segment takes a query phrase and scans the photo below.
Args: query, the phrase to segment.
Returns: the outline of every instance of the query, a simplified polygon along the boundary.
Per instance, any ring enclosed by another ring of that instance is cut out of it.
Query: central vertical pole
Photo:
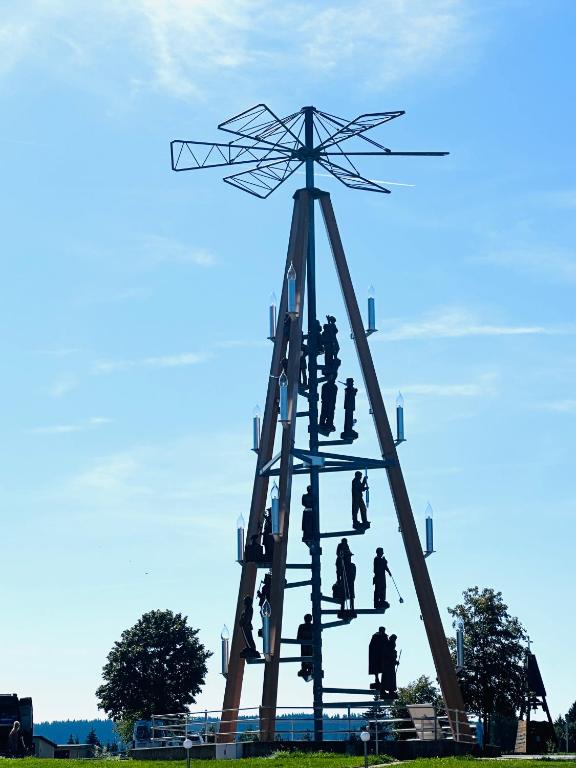
[[[306,176],[306,187],[309,192],[309,218],[307,260],[308,289],[307,294],[308,357],[309,446],[311,454],[318,453],[318,379],[317,362],[315,252],[314,193],[314,107],[304,107],[305,124]],[[323,706],[322,697],[323,675],[322,664],[321,561],[319,505],[319,474],[317,466],[310,466],[310,480],[311,492],[314,500],[313,515],[313,535],[310,547],[311,561],[313,636],[313,696],[314,718],[314,740],[318,742],[323,741]]]

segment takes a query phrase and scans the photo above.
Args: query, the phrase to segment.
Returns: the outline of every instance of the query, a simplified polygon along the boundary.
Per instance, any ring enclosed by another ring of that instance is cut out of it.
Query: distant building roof
[[[42,740],[54,747],[55,747],[59,746],[54,742],[46,737],[42,735],[33,735],[33,740]]]

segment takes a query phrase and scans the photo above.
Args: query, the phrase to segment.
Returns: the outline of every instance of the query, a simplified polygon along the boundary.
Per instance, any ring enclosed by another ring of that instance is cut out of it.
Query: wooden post
[[[258,453],[247,532],[247,540],[261,529],[268,491],[268,477],[259,475],[261,468],[272,458],[276,431],[278,410],[277,400],[278,376],[288,346],[280,325],[275,337],[262,424],[260,448]],[[256,564],[244,562],[242,566],[232,638],[228,671],[222,709],[222,715],[218,739],[220,743],[234,742],[241,696],[245,660],[240,656],[244,643],[239,624],[240,617],[243,610],[243,600],[247,595],[254,596],[257,572]],[[287,307],[286,273],[291,262],[295,263],[296,253],[302,250],[301,239],[302,217],[306,215],[306,208],[297,196],[294,203],[289,243],[283,280],[283,285],[279,309],[279,318],[283,321]]]
[[[281,638],[288,540],[293,460],[292,451],[294,444],[297,418],[298,388],[299,383],[306,265],[306,249],[308,238],[308,193],[303,189],[296,193],[299,197],[302,208],[301,224],[297,239],[298,243],[293,261],[296,272],[296,304],[298,313],[291,323],[287,365],[288,387],[289,423],[284,426],[282,438],[279,481],[280,523],[281,539],[274,544],[271,590],[271,606],[270,633],[271,659],[265,664],[261,711],[261,741],[274,741],[279,668],[281,648]]]
[[[390,463],[387,469],[388,479],[422,616],[454,739],[458,740],[463,736],[471,736],[462,696],[446,640],[434,593],[428,572],[390,426],[384,405],[369,347],[329,194],[323,192],[320,196],[320,204],[350,323],[377,433],[382,457]]]

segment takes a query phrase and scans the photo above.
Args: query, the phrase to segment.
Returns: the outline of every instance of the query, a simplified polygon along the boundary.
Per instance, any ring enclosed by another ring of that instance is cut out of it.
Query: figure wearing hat
[[[353,428],[355,423],[354,416],[356,396],[358,390],[354,386],[354,382],[353,378],[346,378],[346,387],[344,391],[344,409],[345,413],[344,424],[344,429],[341,435],[341,439],[346,440],[353,440],[357,438],[358,434]]]
[[[325,373],[332,371],[334,360],[337,356],[338,352],[340,348],[337,339],[338,329],[336,325],[336,317],[328,315],[326,317],[328,323],[324,324],[321,339],[325,357]]]

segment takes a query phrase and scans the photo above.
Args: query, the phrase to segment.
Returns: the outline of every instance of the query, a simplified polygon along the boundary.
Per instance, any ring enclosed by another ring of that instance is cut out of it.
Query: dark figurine
[[[397,698],[397,694],[396,689],[397,685],[396,680],[396,673],[398,662],[398,656],[396,648],[396,644],[397,636],[393,633],[389,638],[386,650],[383,667],[380,694],[380,699],[393,699]]]
[[[325,365],[325,375],[333,371],[334,360],[337,356],[338,352],[340,348],[337,339],[338,329],[336,325],[336,318],[332,316],[326,315],[327,323],[323,325],[322,338],[322,342],[325,358],[324,367]]]
[[[379,631],[372,636],[369,646],[369,674],[374,675],[375,681],[369,687],[374,690],[378,690],[381,699],[392,699],[397,698],[396,689],[396,672],[398,661],[396,649],[396,634],[388,637],[384,627],[379,627]]]
[[[263,553],[262,560],[266,562],[272,562],[274,546],[274,540],[272,533],[271,508],[265,510],[262,533]]]
[[[285,341],[288,341],[290,337],[291,319],[290,314],[286,313],[283,324],[283,337]]]
[[[374,588],[374,609],[385,609],[389,608],[389,604],[386,600],[386,573],[392,576],[388,567],[388,563],[384,555],[383,548],[379,547],[376,550],[376,555],[373,566],[374,572],[373,580]]]
[[[303,387],[307,387],[308,383],[307,370],[307,366],[308,346],[304,342],[304,334],[302,334],[301,350],[300,355],[300,385]]]
[[[344,429],[341,435],[341,439],[346,440],[353,440],[357,438],[358,434],[353,428],[355,422],[354,415],[357,390],[354,386],[354,380],[351,378],[346,378],[346,387],[344,393],[344,409],[345,413],[344,424]]]
[[[333,597],[339,600],[340,604],[340,611],[338,615],[342,618],[351,617],[355,617],[354,605],[355,591],[356,566],[352,561],[352,555],[346,538],[343,538],[337,548],[336,555],[336,582],[333,586]]]
[[[257,596],[259,599],[259,603],[260,609],[267,599],[270,603],[271,593],[271,573],[266,573],[261,583],[260,588],[257,592]]]
[[[366,529],[371,525],[367,519],[367,508],[363,496],[364,492],[368,489],[367,478],[362,476],[362,472],[356,471],[351,485],[352,499],[352,523],[354,530],[359,528]],[[361,521],[358,520],[358,513],[360,511]]]
[[[244,609],[240,617],[239,623],[243,636],[245,644],[245,648],[241,651],[240,656],[245,659],[252,658],[259,658],[260,655],[256,648],[252,632],[253,628],[252,624],[253,612],[252,604],[253,600],[249,595],[244,598]]]
[[[302,539],[305,543],[311,541],[313,537],[313,520],[314,498],[312,491],[312,487],[308,485],[306,493],[302,497],[303,514],[302,517]]]
[[[301,656],[305,657],[309,657],[313,655],[313,647],[310,643],[313,639],[312,615],[307,613],[304,617],[304,623],[299,625],[297,633],[297,639],[303,641],[301,645]],[[302,661],[300,670],[297,674],[307,682],[312,678],[313,668],[312,662],[308,661]]]
[[[380,626],[377,633],[373,634],[369,644],[369,674],[375,676],[375,680],[370,686],[371,689],[379,690],[381,685],[380,679],[380,675],[383,671],[383,662],[389,640],[384,627]]]
[[[331,374],[323,385],[321,391],[321,410],[319,424],[319,431],[326,436],[335,431],[334,418],[338,388],[335,381],[336,376]]]
[[[260,534],[253,534],[250,538],[250,542],[245,547],[245,558],[246,562],[264,562],[264,551],[260,541]]]
[[[316,350],[316,354],[317,356],[323,353],[324,351],[322,336],[322,327],[319,321],[317,319],[316,324],[313,331]]]

